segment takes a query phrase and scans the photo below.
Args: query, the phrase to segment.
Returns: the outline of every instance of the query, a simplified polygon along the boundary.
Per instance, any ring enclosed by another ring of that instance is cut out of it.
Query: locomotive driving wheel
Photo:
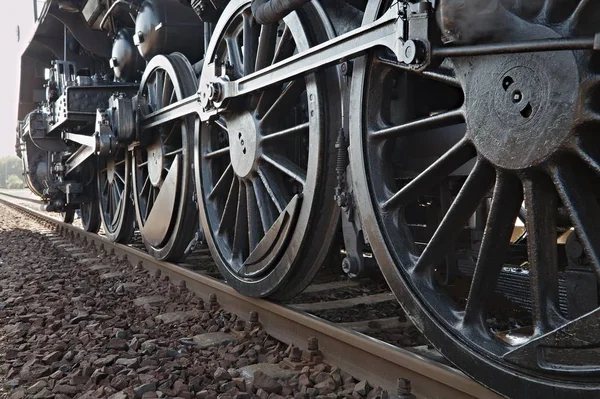
[[[331,70],[319,75],[311,75],[280,84],[231,102],[217,120],[203,125],[196,139],[195,170],[202,225],[210,248],[220,270],[230,285],[246,295],[258,297],[270,296],[279,299],[290,298],[307,286],[325,260],[336,232],[339,214],[333,200],[335,181],[334,149],[331,132],[337,132],[336,126],[329,126],[328,115],[335,115],[339,102],[336,92],[336,72]],[[229,79],[235,80],[286,58],[315,44],[313,40],[324,39],[325,22],[312,4],[274,24],[261,26],[253,19],[249,0],[234,0],[229,3],[216,27],[205,59],[223,66]]]
[[[597,280],[600,275],[600,199],[599,103],[600,64],[593,52],[571,51],[485,56],[448,59],[420,73],[402,70],[391,53],[375,50],[355,63],[351,103],[351,166],[365,231],[384,276],[410,318],[448,359],[481,383],[508,397],[597,397],[600,387],[600,346]],[[499,39],[504,42],[579,36],[594,36],[600,4],[589,1],[550,1],[524,2],[507,0],[498,6],[495,27],[510,26]],[[575,269],[591,282],[590,293],[568,291],[570,275]],[[369,23],[388,8],[390,3],[369,3],[363,23]],[[578,297],[579,307],[572,306],[571,296]]]
[[[134,233],[135,216],[133,212],[133,202],[131,198],[131,156],[126,147],[118,146],[113,156],[103,157],[99,158],[97,179],[99,208],[106,236],[113,242],[125,244],[129,243]]]
[[[197,230],[197,209],[193,198],[192,151],[193,132],[195,126],[192,118],[187,117],[159,125],[142,133],[142,142],[133,151],[133,188],[136,216],[143,240],[149,252],[157,259],[175,261],[181,260]],[[147,115],[194,94],[198,85],[195,73],[188,60],[181,54],[175,53],[168,56],[159,55],[153,58],[148,65],[141,81],[139,96],[144,103],[140,105],[142,114]]]
[[[97,200],[96,174],[96,169],[92,163],[88,163],[82,170],[82,177],[86,182],[87,201],[80,204],[80,216],[83,230],[87,232],[98,233],[101,226],[101,218]]]

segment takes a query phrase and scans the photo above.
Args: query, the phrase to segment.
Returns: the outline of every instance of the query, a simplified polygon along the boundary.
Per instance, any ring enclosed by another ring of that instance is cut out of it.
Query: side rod
[[[251,93],[264,87],[290,80],[297,76],[308,74],[320,68],[335,64],[341,60],[357,57],[371,48],[380,45],[393,49],[401,36],[396,26],[403,26],[398,21],[397,10],[390,9],[377,21],[314,47],[233,82],[224,81],[215,76],[208,77],[209,81],[201,81],[199,93],[184,99],[176,103],[141,118],[140,126],[142,130],[148,129],[193,113],[197,113],[202,121],[206,121],[216,114],[216,110],[204,110],[199,102],[200,96],[208,84],[218,81],[222,89],[222,98],[236,97]],[[214,64],[210,64],[204,69],[215,71]],[[215,101],[216,105],[221,105]]]

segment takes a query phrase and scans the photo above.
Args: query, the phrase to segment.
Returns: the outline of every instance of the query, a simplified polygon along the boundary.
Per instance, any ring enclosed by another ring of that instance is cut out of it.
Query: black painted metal
[[[445,49],[437,54],[457,57],[444,59],[420,74],[408,73],[388,61],[384,51],[375,51],[355,63],[351,112],[351,165],[365,230],[380,267],[407,313],[440,351],[475,379],[508,397],[597,397],[599,388],[597,342],[587,335],[596,330],[596,311],[575,320],[560,309],[559,276],[568,266],[563,237],[577,234],[596,284],[600,265],[598,253],[600,212],[597,189],[598,168],[596,96],[598,71],[591,51],[560,51],[511,54],[515,50],[524,51],[534,41],[540,44],[538,50],[558,50],[564,43],[592,48],[587,37],[594,36],[596,27],[585,15],[600,11],[598,4],[587,1],[562,2],[547,1],[533,14],[520,13],[517,2],[505,1],[490,17],[498,23],[489,29],[485,44]],[[531,302],[531,310],[495,292],[508,268],[526,268]],[[450,255],[472,265],[473,276],[459,274],[450,284],[444,275]],[[365,24],[387,9],[385,3],[368,5]],[[577,299],[597,309],[597,298],[584,294]],[[446,207],[438,189],[448,184],[450,200]],[[434,207],[444,210],[439,219],[429,217],[427,209]],[[571,290],[562,291],[568,305]],[[515,223],[518,217],[524,218],[524,227]]]
[[[132,176],[133,182],[133,194],[136,212],[137,222],[148,250],[156,259],[176,261],[184,258],[189,244],[197,231],[197,208],[193,199],[192,152],[193,131],[195,127],[193,119],[186,117],[140,132],[141,143],[134,148]],[[150,113],[191,95],[195,92],[198,84],[194,71],[188,60],[181,54],[175,53],[168,56],[157,56],[150,62],[142,79],[138,96],[142,114]]]
[[[203,22],[199,20],[193,9],[181,3],[177,0],[145,0],[141,5],[137,16],[134,36],[134,40],[141,55],[148,61],[157,55],[178,52],[182,53],[193,63],[202,59],[204,47],[202,34],[203,28]]]
[[[325,260],[336,231],[338,215],[333,199],[336,160],[333,146],[336,130],[327,129],[327,116],[337,108],[335,90],[323,80],[324,76],[308,75],[254,94],[229,104],[228,111],[215,122],[203,125],[196,141],[195,166],[202,222],[212,254],[225,278],[239,291],[254,296],[292,297],[306,286]],[[307,33],[308,28],[318,34],[324,33],[323,20],[312,9],[306,13],[290,14],[285,23],[260,26],[254,21],[248,0],[236,0],[229,3],[216,27],[205,60],[230,64],[226,71],[232,80],[266,67],[314,44]]]
[[[125,146],[119,146],[112,156],[104,157],[99,157],[97,169],[98,199],[98,204],[105,234],[111,241],[125,244],[129,242],[133,236],[135,224],[135,216],[131,192],[132,187],[131,178],[131,155]]]

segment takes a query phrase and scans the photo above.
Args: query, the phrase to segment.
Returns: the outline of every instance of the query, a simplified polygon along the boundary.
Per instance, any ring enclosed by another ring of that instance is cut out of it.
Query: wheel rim
[[[81,220],[84,231],[94,233],[98,233],[101,224],[100,213],[97,202],[95,201],[88,203],[82,203],[80,207]]]
[[[314,275],[314,266],[299,265],[298,258],[311,228],[311,216],[321,205],[317,188],[322,181],[319,163],[324,151],[323,118],[323,94],[317,89],[317,77],[311,75],[229,104],[227,113],[222,114],[219,120],[202,127],[196,146],[195,161],[202,222],[209,245],[220,269],[230,284],[243,293],[253,296],[268,296],[282,290],[289,276],[298,268],[303,268],[308,279]],[[212,61],[230,63],[230,78],[235,79],[311,47],[300,16],[296,13],[291,14],[278,24],[260,26],[252,19],[249,1],[231,1],[217,26],[205,59]],[[293,278],[291,284],[285,288],[290,292],[302,289],[306,282]],[[252,44],[244,47],[250,62],[244,62],[241,46],[244,42]],[[320,245],[328,247],[331,237],[324,237]],[[289,151],[294,146],[297,152]]]
[[[356,190],[366,210],[362,221],[383,273],[408,314],[442,352],[474,378],[504,394],[514,396],[532,387],[554,393],[598,388],[596,384],[584,385],[596,372],[598,360],[590,362],[591,353],[577,350],[576,338],[556,343],[569,321],[559,300],[559,279],[566,265],[564,245],[557,240],[563,226],[573,227],[592,265],[590,269],[598,275],[597,247],[600,243],[593,220],[600,220],[595,194],[583,194],[599,172],[593,128],[598,125],[594,115],[594,89],[598,72],[588,54],[559,53],[449,60],[420,76],[401,73],[390,55],[379,52],[355,63],[351,109],[363,109],[352,116],[351,155]],[[592,34],[580,16],[599,6],[583,1],[568,7],[548,1],[538,10],[525,14],[516,3],[510,12],[501,7],[501,18],[507,18],[514,31],[505,35],[504,41],[553,37],[574,34]],[[501,273],[511,266],[522,267],[528,272],[532,304],[529,316],[518,313],[518,307],[511,301],[511,313],[530,323],[531,329],[506,328],[490,307]],[[447,272],[465,263],[474,266],[472,279],[446,286]],[[525,238],[516,231],[515,221],[519,215],[525,219]],[[554,31],[531,23],[547,20],[553,14]],[[372,21],[382,6],[369,6],[365,22]],[[571,323],[571,328],[585,328],[591,321],[586,317]],[[482,220],[485,233],[476,226],[465,228],[471,220]],[[589,360],[564,360],[579,355]],[[475,245],[465,246],[465,241],[480,241]],[[418,92],[438,95],[417,96]]]
[[[191,192],[191,136],[194,130],[193,119],[186,117],[164,124],[143,132],[143,144],[133,150],[133,186],[137,221],[146,245],[156,258],[176,260],[181,258],[195,231],[187,224],[197,219]],[[185,57],[177,53],[169,56],[157,56],[151,60],[142,79],[138,97],[145,99],[146,104],[142,108],[142,114],[146,115],[161,109],[193,94],[197,87],[197,80],[191,66]]]
[[[112,242],[129,243],[134,229],[134,218],[132,210],[132,203],[130,195],[130,184],[131,180],[130,169],[131,162],[130,155],[125,146],[118,146],[114,156],[108,157],[100,157],[98,164],[98,185],[100,214],[103,224],[105,233]]]

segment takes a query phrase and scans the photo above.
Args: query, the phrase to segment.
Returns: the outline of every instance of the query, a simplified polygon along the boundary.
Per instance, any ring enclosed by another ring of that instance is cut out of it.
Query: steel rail
[[[0,193],[0,203],[27,215],[45,224],[52,225],[58,233],[80,239],[102,250],[109,251],[133,265],[140,265],[151,272],[159,271],[174,283],[185,282],[187,288],[207,301],[211,293],[215,293],[220,307],[245,319],[251,310],[258,312],[261,324],[270,335],[285,343],[293,343],[303,350],[307,349],[308,337],[316,337],[325,362],[336,366],[361,380],[367,380],[371,385],[383,387],[394,396],[397,378],[405,378],[411,381],[413,392],[418,398],[443,398],[447,399],[472,398],[501,398],[499,396],[455,369],[405,350],[353,331],[338,327],[333,324],[310,315],[273,302],[244,296],[225,284],[214,279],[174,264],[155,260],[152,256],[128,246],[112,243],[99,235],[85,232],[81,229],[72,225],[63,223],[44,213],[30,209],[1,197],[5,193]]]

